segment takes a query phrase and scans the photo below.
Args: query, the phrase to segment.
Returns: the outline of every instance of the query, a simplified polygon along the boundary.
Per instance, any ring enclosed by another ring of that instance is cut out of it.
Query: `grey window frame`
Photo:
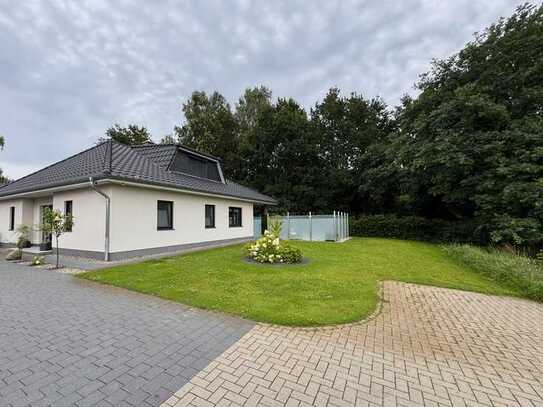
[[[64,214],[66,215],[71,214],[69,215],[73,216],[73,200],[68,200],[64,201]],[[72,232],[73,228],[74,227],[70,224],[69,228],[66,228],[65,232]],[[68,212],[68,205],[70,206],[70,210]]]
[[[207,229],[212,229],[216,228],[216,219],[215,212],[216,214],[215,205],[211,204],[205,204],[204,221],[206,230]],[[212,214],[211,218],[212,222],[209,226],[207,222],[208,216],[208,208],[212,208]]]
[[[229,216],[229,226],[230,228],[237,227],[242,227],[243,225],[243,215],[242,208],[240,207],[229,207],[228,218]],[[239,224],[233,224],[232,222],[231,211],[233,210],[239,210]]]
[[[174,201],[157,200],[157,230],[161,231],[166,230],[173,230],[174,220]],[[160,209],[161,204],[165,204],[169,206],[170,217],[169,222],[170,224],[167,226],[160,226],[159,223],[159,215],[161,208]]]
[[[9,231],[14,231],[15,227],[15,206],[10,206],[9,219]]]

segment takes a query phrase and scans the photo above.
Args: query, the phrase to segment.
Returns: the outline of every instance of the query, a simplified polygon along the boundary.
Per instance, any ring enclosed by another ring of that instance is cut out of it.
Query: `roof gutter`
[[[110,243],[110,197],[102,191],[96,187],[96,183],[93,178],[94,177],[89,177],[90,187],[97,193],[104,197],[106,205],[105,222],[105,236],[104,259],[106,262],[109,261]]]
[[[135,182],[118,178],[107,178],[99,181],[101,182],[107,182],[124,186],[131,186],[141,188],[154,189],[194,195],[204,196],[225,199],[245,202],[268,205],[277,205],[277,202],[273,202],[255,199],[239,197],[209,192],[202,192],[185,188],[180,188],[170,187],[160,184],[147,181]]]
[[[248,198],[239,197],[217,193],[203,192],[186,188],[172,187],[166,186],[162,184],[146,181],[135,182],[117,177],[99,176],[98,178],[92,177],[94,185],[105,183],[110,183],[145,188],[158,189],[189,194],[222,198],[227,199],[253,203],[267,205],[277,205],[277,201],[271,201]],[[34,197],[38,194],[42,195],[57,192],[74,189],[85,188],[89,186],[88,181],[71,184],[67,184],[59,185],[47,188],[25,191],[7,195],[0,195],[0,201],[5,200],[9,200],[27,197]]]

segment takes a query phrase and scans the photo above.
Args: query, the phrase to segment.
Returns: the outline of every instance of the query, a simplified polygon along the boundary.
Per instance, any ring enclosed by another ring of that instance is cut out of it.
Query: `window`
[[[241,227],[242,225],[242,209],[238,207],[229,207],[229,226],[232,227]]]
[[[13,205],[11,208],[10,206],[10,210],[9,227],[9,231],[13,231],[15,226],[15,208]]]
[[[180,172],[221,182],[221,180],[218,168],[218,164],[216,161],[207,159],[184,151],[178,151],[169,169],[172,171]]]
[[[157,201],[157,230],[169,230],[173,229],[173,202],[169,201]]]
[[[67,215],[73,216],[73,201],[69,200],[71,201],[65,201],[64,204],[64,214]],[[66,232],[72,232],[72,226],[70,223],[66,229]]]
[[[215,205],[205,205],[205,228],[215,228]]]

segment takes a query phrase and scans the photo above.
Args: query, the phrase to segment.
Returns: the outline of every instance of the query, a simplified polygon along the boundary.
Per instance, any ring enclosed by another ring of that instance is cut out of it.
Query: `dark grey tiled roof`
[[[168,166],[177,150],[177,145],[148,145],[133,147],[110,141],[100,144],[13,182],[0,189],[0,197],[26,192],[78,183],[88,181],[89,177],[100,179],[115,179],[162,186],[213,194],[229,196],[273,204],[277,202],[273,198],[228,180],[223,183],[174,172],[168,171]]]

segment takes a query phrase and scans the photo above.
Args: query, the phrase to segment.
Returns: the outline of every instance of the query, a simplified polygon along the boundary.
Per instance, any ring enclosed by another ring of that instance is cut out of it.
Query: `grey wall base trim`
[[[2,242],[1,244],[0,242],[0,247],[9,248],[13,248],[17,247],[16,243],[10,242]],[[31,247],[36,247],[41,245],[38,243],[31,243]]]
[[[249,236],[243,238],[227,239],[211,241],[193,243],[136,250],[110,253],[110,261],[119,261],[148,256],[173,254],[177,252],[185,252],[208,248],[218,247],[246,242],[253,240],[253,236]],[[99,260],[104,260],[104,252],[98,251],[92,251],[72,249],[66,249],[60,248],[58,253],[66,255],[81,257]]]
[[[59,254],[69,256],[79,257],[97,260],[104,260],[104,252],[98,251],[93,251],[73,249],[59,248]],[[56,250],[54,247],[51,254],[56,254]]]
[[[0,247],[5,248],[15,248],[16,246],[16,244],[14,243],[6,242],[2,242],[0,245]]]

